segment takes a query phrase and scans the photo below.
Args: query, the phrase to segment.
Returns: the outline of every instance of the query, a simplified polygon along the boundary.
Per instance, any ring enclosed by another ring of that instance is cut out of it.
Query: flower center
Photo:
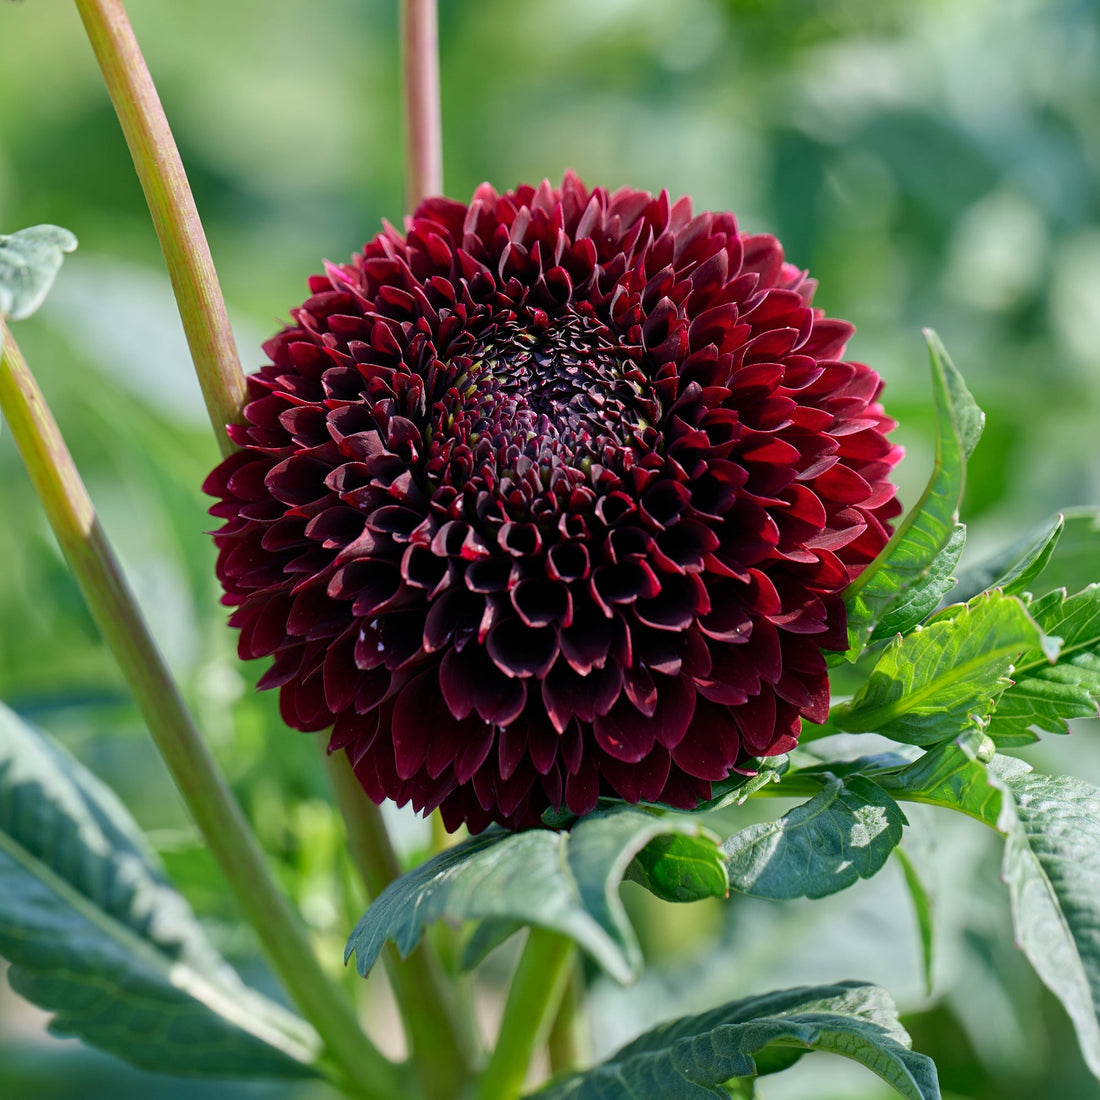
[[[455,425],[466,428],[466,438],[472,445],[487,437],[498,451],[514,446],[533,461],[547,460],[553,455],[573,466],[596,461],[610,448],[616,450],[641,444],[641,437],[658,416],[659,408],[643,373],[609,329],[595,319],[571,312],[553,320],[536,310],[526,322],[509,321],[496,325],[470,353],[470,364],[456,385],[463,399],[461,410],[455,410]]]

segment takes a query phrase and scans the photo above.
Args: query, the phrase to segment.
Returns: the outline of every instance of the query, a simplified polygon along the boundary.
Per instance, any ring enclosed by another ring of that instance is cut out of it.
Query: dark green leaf
[[[459,963],[459,968],[465,972],[475,968],[494,950],[526,926],[523,922],[513,919],[489,917],[477,924],[464,946]]]
[[[842,780],[825,772],[822,792],[776,821],[754,825],[732,836],[722,847],[728,858],[730,887],[748,895],[776,900],[800,897],[819,898],[836,892],[877,873],[901,838],[905,817],[895,801],[878,784],[858,774]]]
[[[899,846],[893,851],[902,869],[904,878],[913,906],[921,945],[922,967],[926,990],[930,996],[933,990],[934,939],[931,897],[915,865],[903,848]]]
[[[643,1034],[603,1063],[583,1072],[560,1077],[534,1094],[539,1100],[694,1100],[741,1095],[724,1086],[730,1081],[782,1070],[810,1051],[824,1051],[844,1055],[866,1066],[908,1100],[940,1100],[935,1066],[927,1057],[913,1053],[889,995],[877,987],[850,981],[829,986],[793,989],[732,1002],[704,1014],[675,1020]]]
[[[943,554],[957,536],[956,526],[964,482],[965,465],[980,437],[984,418],[935,333],[925,330],[930,350],[934,398],[937,416],[937,438],[933,473],[920,499],[898,527],[886,547],[850,586],[845,595],[848,618],[849,659],[855,660],[870,639],[877,623],[896,609],[919,602],[913,591],[930,582],[939,587],[944,583]]]
[[[74,251],[77,246],[77,238],[66,229],[52,225],[39,225],[8,235],[0,235],[0,315],[5,315],[16,321],[24,319],[34,313],[44,301],[62,264],[63,254]]]
[[[1065,526],[1065,519],[1060,513],[1055,519],[1039,526],[1003,551],[968,569],[960,576],[956,593],[956,599],[967,600],[988,589],[996,587],[1010,594],[1019,594],[1025,591],[1046,567],[1057,546]]]
[[[897,633],[905,634],[932,613],[944,598],[956,585],[954,573],[966,542],[966,526],[960,523],[956,523],[948,542],[928,567],[921,582],[910,587],[897,602],[893,603],[874,628],[869,640],[876,641],[888,638]]]
[[[1031,644],[1016,663],[1013,675],[1014,684],[1000,697],[988,729],[990,735],[1002,745],[1025,734],[1033,726],[1054,733],[1068,732],[1067,719],[1096,716],[1100,707],[1100,585],[1092,585],[1068,599],[1063,589],[1053,592],[1029,604],[1028,611],[1046,634],[1059,637],[1062,643],[1056,663],[1051,663],[1039,646]]]
[[[655,837],[636,855],[625,877],[642,885],[659,898],[671,902],[693,902],[709,897],[727,897],[730,890],[726,862],[715,838],[703,833],[697,835],[671,834]]]
[[[1005,817],[1007,841],[1002,873],[1010,891],[1016,939],[1042,980],[1061,1001],[1074,1025],[1082,1052],[1092,1073],[1100,1078],[1100,790],[1070,777],[1052,777],[1029,772],[1005,779],[1015,807]]]
[[[134,823],[114,794],[69,756],[0,705],[0,953],[12,963],[9,976],[13,989],[54,1015],[50,1027],[59,1034],[73,1035],[146,1069],[185,1075],[308,1075],[319,1044],[308,1025],[244,985],[209,944],[185,901],[160,874]]]
[[[613,978],[625,983],[636,979],[642,967],[641,951],[619,896],[619,886],[635,857],[653,840],[666,835],[707,836],[699,824],[683,818],[661,817],[634,808],[618,807],[581,818],[568,833],[534,830],[514,834],[493,828],[439,855],[395,881],[375,900],[350,936],[345,958],[355,953],[359,973],[366,975],[387,940],[393,940],[404,957],[417,946],[426,924],[443,918],[455,922],[488,918],[501,918],[544,927],[575,939]]]
[[[1022,652],[1052,647],[1018,598],[995,591],[978,596],[967,605],[953,605],[908,636],[898,637],[884,650],[866,683],[850,701],[835,708],[828,721],[832,727],[856,733],[874,731],[900,741],[917,744],[932,744],[952,737],[968,727],[983,725],[999,696],[1009,685],[1009,673]]]

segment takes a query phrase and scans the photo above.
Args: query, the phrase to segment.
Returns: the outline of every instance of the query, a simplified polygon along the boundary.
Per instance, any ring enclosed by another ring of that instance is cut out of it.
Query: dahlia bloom
[[[246,423],[228,429],[240,449],[213,471],[204,488],[216,498],[218,570],[244,659],[275,655],[259,687],[279,687],[284,721],[303,732],[332,726],[331,750],[344,749],[368,796],[441,811],[448,828],[535,825],[548,807],[588,813],[601,794],[688,808],[710,795],[712,783],[797,744],[801,720],[824,721],[830,700],[824,650],[846,648],[842,590],[883,547],[898,506],[889,476],[901,453],[885,436],[894,425],[877,402],[882,380],[871,368],[842,359],[852,327],[810,307],[815,282],[787,262],[775,238],[741,233],[731,213],[692,214],[690,200],[629,190],[591,192],[571,173],[560,187],[478,188],[469,205],[434,197],[415,211],[404,235],[388,225],[348,265],[326,265],[288,327],[264,346],[271,362],[250,378]]]

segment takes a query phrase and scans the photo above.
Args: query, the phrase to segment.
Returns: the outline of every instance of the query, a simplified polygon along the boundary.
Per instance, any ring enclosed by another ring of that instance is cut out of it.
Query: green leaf
[[[524,923],[518,920],[490,917],[477,924],[465,944],[459,962],[459,969],[463,971],[473,970],[494,950],[525,927]]]
[[[1006,846],[1002,875],[1009,888],[1017,941],[1043,982],[1060,999],[1073,1023],[1084,1058],[1093,1074],[1100,1078],[1100,790],[1076,779],[1025,772],[1005,780],[1014,804],[1006,818]]]
[[[729,838],[722,847],[728,859],[730,887],[752,896],[778,901],[799,897],[819,898],[832,894],[878,872],[901,837],[906,818],[894,800],[880,786],[864,776],[855,775],[842,779],[824,772],[824,788],[808,802],[790,811],[777,821],[753,825]]]
[[[893,773],[876,776],[876,781],[898,798],[955,809],[994,828],[998,827],[1004,803],[1005,787],[999,778],[990,775],[987,765],[994,757],[995,747],[992,741],[979,730],[973,729],[964,732],[954,739],[935,746],[909,765]],[[1021,762],[1013,762],[1021,769],[1028,767]]]
[[[888,638],[898,633],[906,634],[931,614],[945,597],[956,585],[954,574],[966,542],[966,525],[957,522],[947,543],[928,567],[921,582],[909,588],[888,610],[874,628],[870,637],[871,642]]]
[[[724,857],[714,838],[709,835],[666,834],[656,837],[637,854],[628,869],[627,878],[638,883],[663,900],[671,902],[693,902],[709,897],[728,897],[729,879]]]
[[[731,1002],[708,1012],[663,1024],[632,1041],[603,1063],[588,1070],[559,1077],[533,1095],[540,1100],[691,1100],[738,1095],[725,1083],[785,1069],[811,1050],[841,1054],[866,1066],[908,1100],[940,1100],[935,1064],[925,1056],[913,1053],[890,997],[878,987],[856,982],[842,982],[829,986],[793,989]]]
[[[359,973],[366,976],[386,941],[393,940],[404,957],[418,944],[426,924],[441,919],[457,922],[498,917],[544,927],[572,938],[615,979],[625,984],[636,979],[642,970],[642,953],[619,896],[619,886],[637,855],[656,838],[673,834],[704,839],[710,835],[696,822],[683,818],[662,817],[634,808],[616,807],[583,817],[567,832],[532,830],[516,834],[493,828],[440,854],[399,878],[380,894],[354,929],[345,951],[345,962],[354,952]],[[717,846],[716,838],[706,842]]]
[[[946,589],[941,588],[952,567],[942,556],[953,541],[960,537],[956,529],[966,464],[980,437],[985,420],[935,333],[925,330],[931,357],[933,392],[937,416],[937,437],[933,473],[920,499],[898,527],[886,547],[846,590],[845,597],[848,619],[849,660],[856,659],[883,618],[917,601],[917,591],[929,583],[940,588],[940,597]]]
[[[230,1076],[311,1076],[319,1040],[305,1023],[244,985],[208,942],[186,902],[162,876],[132,819],[113,793],[65,753],[0,704],[0,953],[10,961],[9,979],[15,991],[53,1014],[51,1030],[76,1037],[147,1069],[176,1074]]]
[[[883,652],[865,684],[849,702],[838,705],[830,715],[829,726],[850,732],[876,732],[903,742],[926,745],[951,738],[968,727],[983,725],[999,696],[1009,687],[1009,674],[1020,655],[1032,649],[1053,651],[1049,642],[1019,599],[994,591],[975,598],[970,604],[952,606],[906,637],[898,636]]]
[[[1096,716],[1100,707],[1100,585],[1095,584],[1068,598],[1061,588],[1028,605],[1031,615],[1046,634],[1059,637],[1062,643],[1056,662],[1050,663],[1040,646],[1030,645],[1017,662],[1013,676],[1014,683],[1000,697],[987,731],[1001,745],[1017,739],[1034,726],[1052,733],[1068,732],[1067,719]]]
[[[914,914],[916,918],[921,947],[922,969],[926,991],[930,996],[933,990],[934,929],[931,897],[915,865],[903,848],[899,846],[893,852],[902,869],[903,875],[913,906]]]
[[[0,235],[0,315],[6,315],[16,321],[27,318],[35,312],[45,299],[62,264],[63,254],[74,251],[78,244],[76,237],[66,229],[52,225],[39,225],[8,235]]]
[[[1065,528],[1065,519],[1060,513],[1055,519],[1039,526],[1001,552],[966,570],[959,579],[956,599],[967,600],[988,589],[996,587],[1009,594],[1022,594],[1044,570],[1052,557]]]

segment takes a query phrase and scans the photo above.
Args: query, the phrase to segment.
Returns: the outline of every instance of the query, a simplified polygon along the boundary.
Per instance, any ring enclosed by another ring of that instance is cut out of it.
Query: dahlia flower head
[[[332,728],[330,750],[344,749],[367,796],[441,812],[448,829],[535,826],[549,808],[584,815],[603,796],[692,808],[721,780],[796,746],[802,719],[822,722],[830,705],[825,651],[847,648],[842,590],[886,544],[898,506],[889,476],[902,451],[886,439],[894,425],[877,402],[882,383],[874,369],[842,358],[853,327],[810,306],[816,283],[788,262],[774,237],[741,233],[732,213],[693,214],[690,199],[586,187],[571,173],[559,187],[478,188],[468,204],[431,197],[408,220],[404,235],[388,224],[348,265],[326,264],[290,325],[264,346],[270,362],[251,377],[244,423],[228,428],[239,449],[204,484],[216,503],[218,569],[242,658],[275,657],[258,686],[279,689],[283,720],[300,731]]]

